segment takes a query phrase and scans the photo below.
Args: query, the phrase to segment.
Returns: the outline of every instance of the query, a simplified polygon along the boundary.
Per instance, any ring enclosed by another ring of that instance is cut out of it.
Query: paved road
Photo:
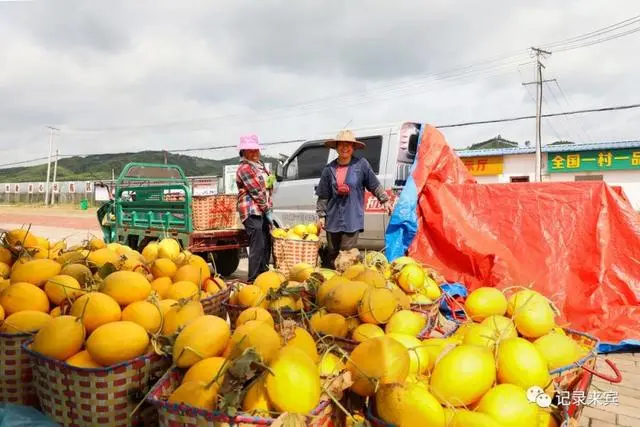
[[[633,427],[640,427],[640,353],[627,353],[607,356],[617,364],[623,376],[622,384],[615,385],[600,379],[593,380],[592,393],[598,393],[613,392],[617,393],[618,404],[603,405],[599,404],[585,408],[581,420],[580,426],[587,427],[612,427],[616,426]],[[8,229],[19,228],[24,225],[30,225],[34,233],[53,240],[67,239],[68,244],[72,245],[80,243],[90,235],[102,236],[94,211],[80,211],[76,209],[53,208],[47,209],[40,208],[26,209],[0,207],[0,229]],[[247,269],[246,259],[242,259],[234,278],[242,280],[246,279]],[[600,357],[598,364],[598,369],[605,373],[609,373],[608,367],[603,362],[604,357]]]

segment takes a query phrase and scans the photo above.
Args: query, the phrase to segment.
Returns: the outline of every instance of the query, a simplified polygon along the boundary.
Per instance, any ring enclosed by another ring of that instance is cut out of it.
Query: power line
[[[627,27],[636,23],[640,22],[640,14],[608,26],[580,35],[576,36],[556,42],[542,45],[545,49],[553,49],[562,45],[579,42],[586,40],[590,38],[596,37]]]
[[[568,116],[591,113],[595,113],[626,110],[640,108],[640,103],[626,105],[576,110],[564,112],[542,114],[541,118]],[[496,119],[465,122],[435,126],[436,128],[441,129],[464,127],[470,126],[490,124],[511,122],[534,119],[538,116],[534,115],[525,115],[513,117]],[[201,151],[210,151],[224,149],[236,148],[238,145],[227,145],[206,147],[169,150],[166,151],[173,153]],[[261,145],[266,146],[272,146],[295,143],[300,143],[306,141],[301,139],[294,140],[266,142]],[[42,158],[36,158],[24,161],[0,164],[0,167],[18,165],[47,159],[47,156]],[[92,153],[88,154],[74,154],[60,155],[60,157],[86,157],[100,155],[116,154],[114,153]]]
[[[620,106],[578,110],[571,111],[567,112],[542,114],[541,117],[545,118],[548,117],[554,117],[590,113],[625,110],[638,108],[640,107],[640,103],[636,104],[632,104]],[[473,121],[454,124],[449,124],[435,127],[440,129],[449,128],[463,127],[467,126],[488,124],[508,122],[512,122],[531,119],[535,119],[537,115],[528,115],[526,116],[520,116],[508,118],[488,120],[478,121]]]

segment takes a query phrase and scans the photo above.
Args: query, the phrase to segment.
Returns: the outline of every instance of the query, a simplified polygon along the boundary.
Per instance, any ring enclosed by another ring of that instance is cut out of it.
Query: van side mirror
[[[283,176],[283,167],[282,163],[279,162],[276,166],[275,177],[276,175],[276,180],[279,182],[283,181],[284,177]]]

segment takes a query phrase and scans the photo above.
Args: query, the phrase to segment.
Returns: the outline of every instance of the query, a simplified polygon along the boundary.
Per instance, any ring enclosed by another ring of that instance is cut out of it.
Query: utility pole
[[[163,150],[164,154],[164,163],[165,165],[168,164],[168,152],[165,150]]]
[[[55,193],[54,189],[56,184],[57,176],[58,153],[58,151],[56,148],[55,157],[54,168],[53,175],[53,179],[52,184],[53,182],[51,197],[50,201],[51,205],[55,204]]]
[[[49,187],[50,179],[51,161],[53,146],[53,135],[54,131],[59,131],[59,129],[49,126],[46,127],[49,129],[49,149],[47,169],[46,187],[45,198],[45,205],[48,205],[49,203],[50,185]]]
[[[542,96],[543,83],[553,81],[556,79],[548,80],[543,80],[542,75],[542,69],[546,67],[542,64],[542,60],[546,55],[551,55],[551,51],[546,51],[538,48],[532,47],[532,53],[536,58],[536,82],[531,82],[523,83],[524,86],[532,84],[536,84],[537,88],[536,95],[536,145],[535,168],[535,182],[541,182],[542,170],[541,137],[541,120],[542,110],[543,94]]]

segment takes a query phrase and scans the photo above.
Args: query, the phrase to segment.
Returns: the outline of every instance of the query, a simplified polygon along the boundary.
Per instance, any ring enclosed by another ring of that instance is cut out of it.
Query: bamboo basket
[[[295,240],[280,238],[273,238],[273,247],[272,251],[274,260],[275,268],[282,273],[287,276],[292,268],[299,263],[307,263],[314,267],[318,267],[318,261],[320,242],[316,241]]]
[[[200,231],[222,229],[234,229],[243,228],[237,209],[237,195],[214,195],[212,196],[193,196],[192,206],[193,224],[194,229]]]
[[[37,408],[39,407],[38,399],[35,386],[33,380],[33,371],[28,353],[24,351],[22,347],[24,343],[32,339],[32,335],[27,333],[17,334],[12,334],[0,333],[0,402],[31,406]]]
[[[170,366],[170,361],[154,353],[142,356],[110,367],[89,369],[70,366],[63,362],[46,357],[29,349],[32,339],[23,344],[23,350],[28,353],[33,367],[33,374],[35,386],[42,411],[62,426],[78,427],[90,425],[129,426],[142,426],[155,425],[157,421],[157,413],[154,408],[144,403],[138,410],[134,411],[151,387]]]
[[[181,404],[167,403],[168,396],[179,386],[184,374],[177,368],[170,370],[158,381],[149,394],[147,401],[157,409],[159,426],[164,427],[193,427],[208,426],[227,427],[262,426],[271,425],[276,419],[240,414],[232,417],[217,412],[200,409]],[[308,416],[307,425],[311,427],[334,427],[334,406],[328,401],[323,401]]]
[[[227,310],[227,304],[229,300],[232,289],[235,283],[231,282],[227,284],[227,288],[222,290],[211,296],[207,298],[200,300],[206,315],[212,315],[220,317],[226,320]]]

